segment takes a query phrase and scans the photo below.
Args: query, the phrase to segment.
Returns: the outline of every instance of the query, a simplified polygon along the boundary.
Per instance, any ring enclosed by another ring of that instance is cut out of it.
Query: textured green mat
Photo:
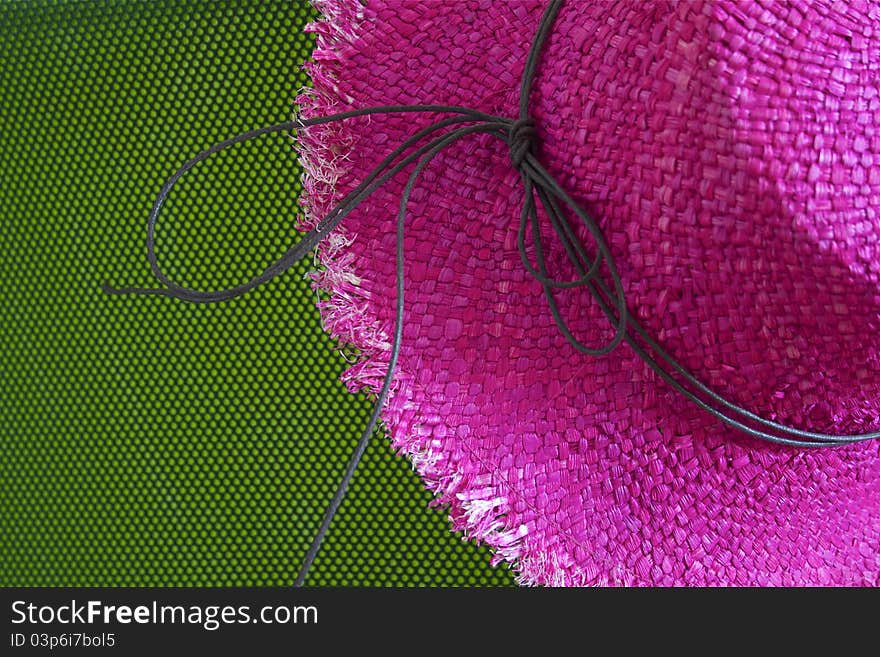
[[[297,89],[308,82],[298,68],[313,44],[301,28],[314,14],[304,2],[23,2],[0,5],[0,206],[3,214],[0,235],[0,585],[289,585],[371,407],[365,398],[349,396],[338,380],[344,364],[322,332],[302,266],[239,300],[216,306],[196,306],[162,298],[102,296],[101,280],[123,285],[151,285],[143,244],[146,214],[161,183],[182,161],[204,147],[243,130],[288,118]],[[174,278],[205,288],[239,283],[280,255],[295,236],[293,228],[298,187],[295,155],[282,136],[240,146],[202,165],[177,187],[160,222],[157,252]],[[380,439],[374,441],[312,572],[310,584],[420,585],[511,584],[511,573],[488,566],[489,554],[450,533],[443,511],[428,509],[429,498],[409,466]]]

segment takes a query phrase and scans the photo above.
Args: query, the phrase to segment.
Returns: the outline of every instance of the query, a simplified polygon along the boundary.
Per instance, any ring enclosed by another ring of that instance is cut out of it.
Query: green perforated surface
[[[146,214],[161,183],[182,161],[204,147],[243,130],[288,118],[298,88],[308,83],[299,66],[313,45],[301,28],[315,16],[305,2],[23,2],[0,5],[0,185],[0,487],[0,585],[289,585],[370,409],[369,400],[349,395],[339,381],[344,363],[322,331],[305,276],[309,262],[243,298],[220,305],[191,305],[161,297],[105,297],[98,288],[103,279],[121,285],[151,285],[143,244]],[[241,282],[280,255],[295,237],[299,171],[287,138],[274,136],[235,148],[198,167],[173,193],[158,229],[158,254],[172,277],[203,289]],[[382,436],[373,442],[309,579],[315,585],[492,585],[512,583],[509,571],[489,567],[489,554],[451,533],[443,511],[427,508],[430,498],[405,460],[393,454]]]

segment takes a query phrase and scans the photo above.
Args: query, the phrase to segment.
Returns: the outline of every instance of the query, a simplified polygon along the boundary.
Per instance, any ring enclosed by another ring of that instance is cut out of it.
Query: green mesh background
[[[370,409],[367,399],[350,396],[338,381],[344,365],[321,330],[303,265],[241,299],[219,305],[196,306],[156,297],[105,297],[98,288],[103,279],[119,285],[151,285],[143,244],[146,213],[163,180],[186,158],[206,146],[245,129],[289,118],[296,90],[308,81],[298,68],[313,45],[301,29],[314,13],[303,1],[20,3],[0,5],[0,209],[0,487],[0,585],[289,585]],[[158,254],[173,277],[198,287],[227,286],[244,280],[280,255],[294,238],[299,169],[285,137],[275,136],[240,146],[205,163],[177,187],[159,224]],[[428,508],[429,498],[408,464],[379,439],[371,447],[308,581],[318,585],[510,585],[511,573],[489,567],[489,554],[450,533],[444,513]]]

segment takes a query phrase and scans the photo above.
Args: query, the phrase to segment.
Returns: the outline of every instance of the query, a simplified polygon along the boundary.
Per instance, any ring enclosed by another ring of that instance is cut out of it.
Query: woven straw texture
[[[619,265],[631,310],[673,354],[717,391],[768,417],[807,429],[859,432],[878,427],[880,365],[878,361],[880,208],[880,8],[859,3],[705,2],[569,2],[564,5],[544,51],[530,104],[542,142],[537,156],[599,218]],[[483,136],[456,143],[429,166],[413,194],[406,223],[406,330],[394,393],[383,414],[395,446],[408,455],[459,531],[494,548],[496,559],[513,562],[522,582],[542,584],[877,585],[880,580],[880,457],[877,442],[809,452],[760,443],[728,430],[669,389],[626,346],[601,359],[576,354],[555,329],[540,288],[523,269],[514,242],[523,193],[502,142]],[[519,77],[543,2],[355,2],[320,2],[312,92],[300,99],[305,117],[377,104],[455,103],[510,117],[516,116]],[[377,390],[387,362],[394,311],[394,221],[405,176],[398,176],[362,205],[319,253],[324,267],[315,284],[329,293],[321,307],[327,331],[360,349],[363,359],[345,373],[350,388]],[[392,148],[436,116],[379,116],[306,131],[301,143],[307,171],[305,199],[314,222]],[[584,291],[558,295],[573,332],[593,345],[609,337],[607,323]]]
[[[290,119],[293,97],[309,80],[299,65],[311,55],[315,37],[302,29],[318,15],[304,0],[183,0],[75,2],[33,1],[0,4],[0,205],[2,209],[0,291],[0,585],[87,586],[290,586],[335,488],[354,440],[370,414],[368,399],[350,395],[338,380],[346,364],[323,332],[306,275],[313,265],[306,261],[280,279],[231,303],[196,306],[170,299],[105,296],[100,281],[136,286],[154,283],[144,259],[144,228],[149,208],[166,177],[197,151],[248,128]],[[216,156],[179,182],[159,223],[158,255],[172,276],[202,289],[221,288],[248,278],[299,237],[292,226],[299,193],[297,158],[286,136],[266,137]],[[407,462],[396,457],[386,441],[375,440],[308,580],[312,585],[511,585],[511,573],[491,567],[488,548],[475,548],[454,535]]]

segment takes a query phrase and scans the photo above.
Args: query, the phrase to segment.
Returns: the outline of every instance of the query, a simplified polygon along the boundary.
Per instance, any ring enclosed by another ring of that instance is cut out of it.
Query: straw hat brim
[[[716,390],[768,417],[813,430],[862,431],[877,427],[880,413],[879,260],[880,155],[879,42],[880,15],[838,7],[715,3],[649,4],[633,2],[565,4],[543,55],[531,103],[541,138],[540,159],[599,218],[621,270],[631,309],[665,346]],[[522,268],[515,242],[522,190],[501,142],[478,136],[450,147],[427,168],[408,205],[406,246],[406,326],[394,392],[382,415],[395,447],[406,453],[459,529],[514,564],[525,584],[877,584],[880,576],[880,451],[876,442],[810,452],[770,445],[737,435],[676,394],[624,346],[602,359],[576,354],[554,327],[541,289]],[[311,90],[299,100],[305,118],[356,107],[419,103],[455,104],[515,117],[520,72],[543,6],[541,2],[370,3],[321,1]],[[405,175],[398,176],[365,202],[321,248],[316,284],[330,294],[320,307],[327,331],[363,356],[345,375],[352,390],[377,390],[387,365],[394,305],[394,224]],[[307,130],[300,137],[309,221],[314,224],[388,152],[434,117],[376,116]],[[586,342],[603,340],[609,328],[586,294],[562,293],[558,299],[574,332]]]

